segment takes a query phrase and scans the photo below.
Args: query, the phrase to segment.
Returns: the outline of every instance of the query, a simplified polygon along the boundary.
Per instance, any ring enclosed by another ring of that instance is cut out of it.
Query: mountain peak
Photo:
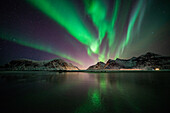
[[[121,59],[117,58],[116,60],[109,59],[104,66],[103,68],[103,64],[101,69],[101,66],[98,66],[98,63],[95,65],[89,67],[88,70],[92,70],[105,69],[144,69],[148,70],[149,69],[151,70],[156,68],[165,69],[170,69],[170,57],[165,57],[158,54],[152,53],[153,52],[148,52],[144,55],[142,55],[138,57],[131,57],[133,58],[126,60],[128,59]]]
[[[148,52],[144,55],[151,56],[161,56],[161,55],[150,52]]]
[[[91,70],[104,69],[105,63],[103,62],[97,62],[97,64],[91,66],[86,70]]]
[[[27,59],[20,59],[18,60],[13,60],[9,62],[9,63],[5,65],[5,68],[9,70],[21,70],[19,71],[26,70],[79,70],[79,68],[75,66],[74,66],[70,63],[68,63],[62,59],[54,59],[47,61],[38,61]]]

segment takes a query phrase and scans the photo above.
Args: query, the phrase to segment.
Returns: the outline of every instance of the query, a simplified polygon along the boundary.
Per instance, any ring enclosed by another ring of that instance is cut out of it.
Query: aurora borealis
[[[140,55],[149,51],[165,55],[170,55],[169,49],[170,37],[170,21],[169,6],[170,4],[168,0],[92,0],[18,0],[14,1],[10,0],[3,0],[1,3],[0,34],[0,55],[1,63],[6,63],[12,59],[25,58],[39,60],[47,60],[58,57],[69,61],[83,69],[99,61],[105,62],[109,59],[124,58],[128,58]]]

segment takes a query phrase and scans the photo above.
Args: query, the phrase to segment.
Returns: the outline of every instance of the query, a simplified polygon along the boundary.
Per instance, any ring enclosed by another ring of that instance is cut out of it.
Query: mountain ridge
[[[29,71],[37,70],[41,71],[46,70],[79,70],[79,68],[78,67],[71,64],[72,63],[67,63],[67,62],[61,59],[55,59],[42,61],[38,61],[29,59],[16,59],[18,60],[13,60],[3,66],[1,66],[1,70],[16,70],[14,71],[19,70],[17,71],[31,70]]]
[[[138,56],[139,57],[133,57],[129,59],[122,59],[118,58],[115,60],[109,59],[106,63],[102,62],[98,62],[94,65],[88,67],[87,70],[112,70],[117,69],[115,70],[126,69],[132,69],[151,70],[155,70],[156,68],[161,69],[170,69],[170,56],[164,56],[157,54],[149,52],[146,53],[146,54]],[[61,71],[76,70],[80,70],[78,67],[61,59],[56,58],[56,59],[42,61],[38,61],[29,59],[23,59],[13,60],[3,66],[0,66],[0,70],[4,70],[19,71],[25,71],[23,70],[30,71]]]
[[[150,52],[145,53],[147,54],[141,55],[138,57],[133,57],[129,59],[121,59],[117,58],[116,60],[109,59],[106,63],[102,62],[105,64],[103,67],[98,66],[98,63],[89,67],[89,68],[86,69],[89,70],[98,70],[115,69],[134,69],[151,70],[155,70],[156,68],[163,69],[170,69],[170,57],[168,56],[161,56],[161,55]]]

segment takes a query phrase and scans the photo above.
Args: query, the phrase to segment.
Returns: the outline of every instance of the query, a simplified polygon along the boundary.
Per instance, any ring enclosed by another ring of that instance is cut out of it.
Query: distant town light
[[[159,68],[155,68],[155,70],[161,70]]]

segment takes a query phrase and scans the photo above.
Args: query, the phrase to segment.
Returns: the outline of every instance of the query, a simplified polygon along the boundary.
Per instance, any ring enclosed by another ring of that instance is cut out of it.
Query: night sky
[[[37,60],[48,60],[56,58],[61,58],[76,65],[82,69],[86,68],[90,65],[94,64],[98,61],[106,62],[109,59],[123,58],[126,59],[143,54],[147,52],[152,52],[163,55],[170,56],[170,0],[1,0],[0,7],[0,65],[4,64],[10,61],[10,60],[23,58]]]

